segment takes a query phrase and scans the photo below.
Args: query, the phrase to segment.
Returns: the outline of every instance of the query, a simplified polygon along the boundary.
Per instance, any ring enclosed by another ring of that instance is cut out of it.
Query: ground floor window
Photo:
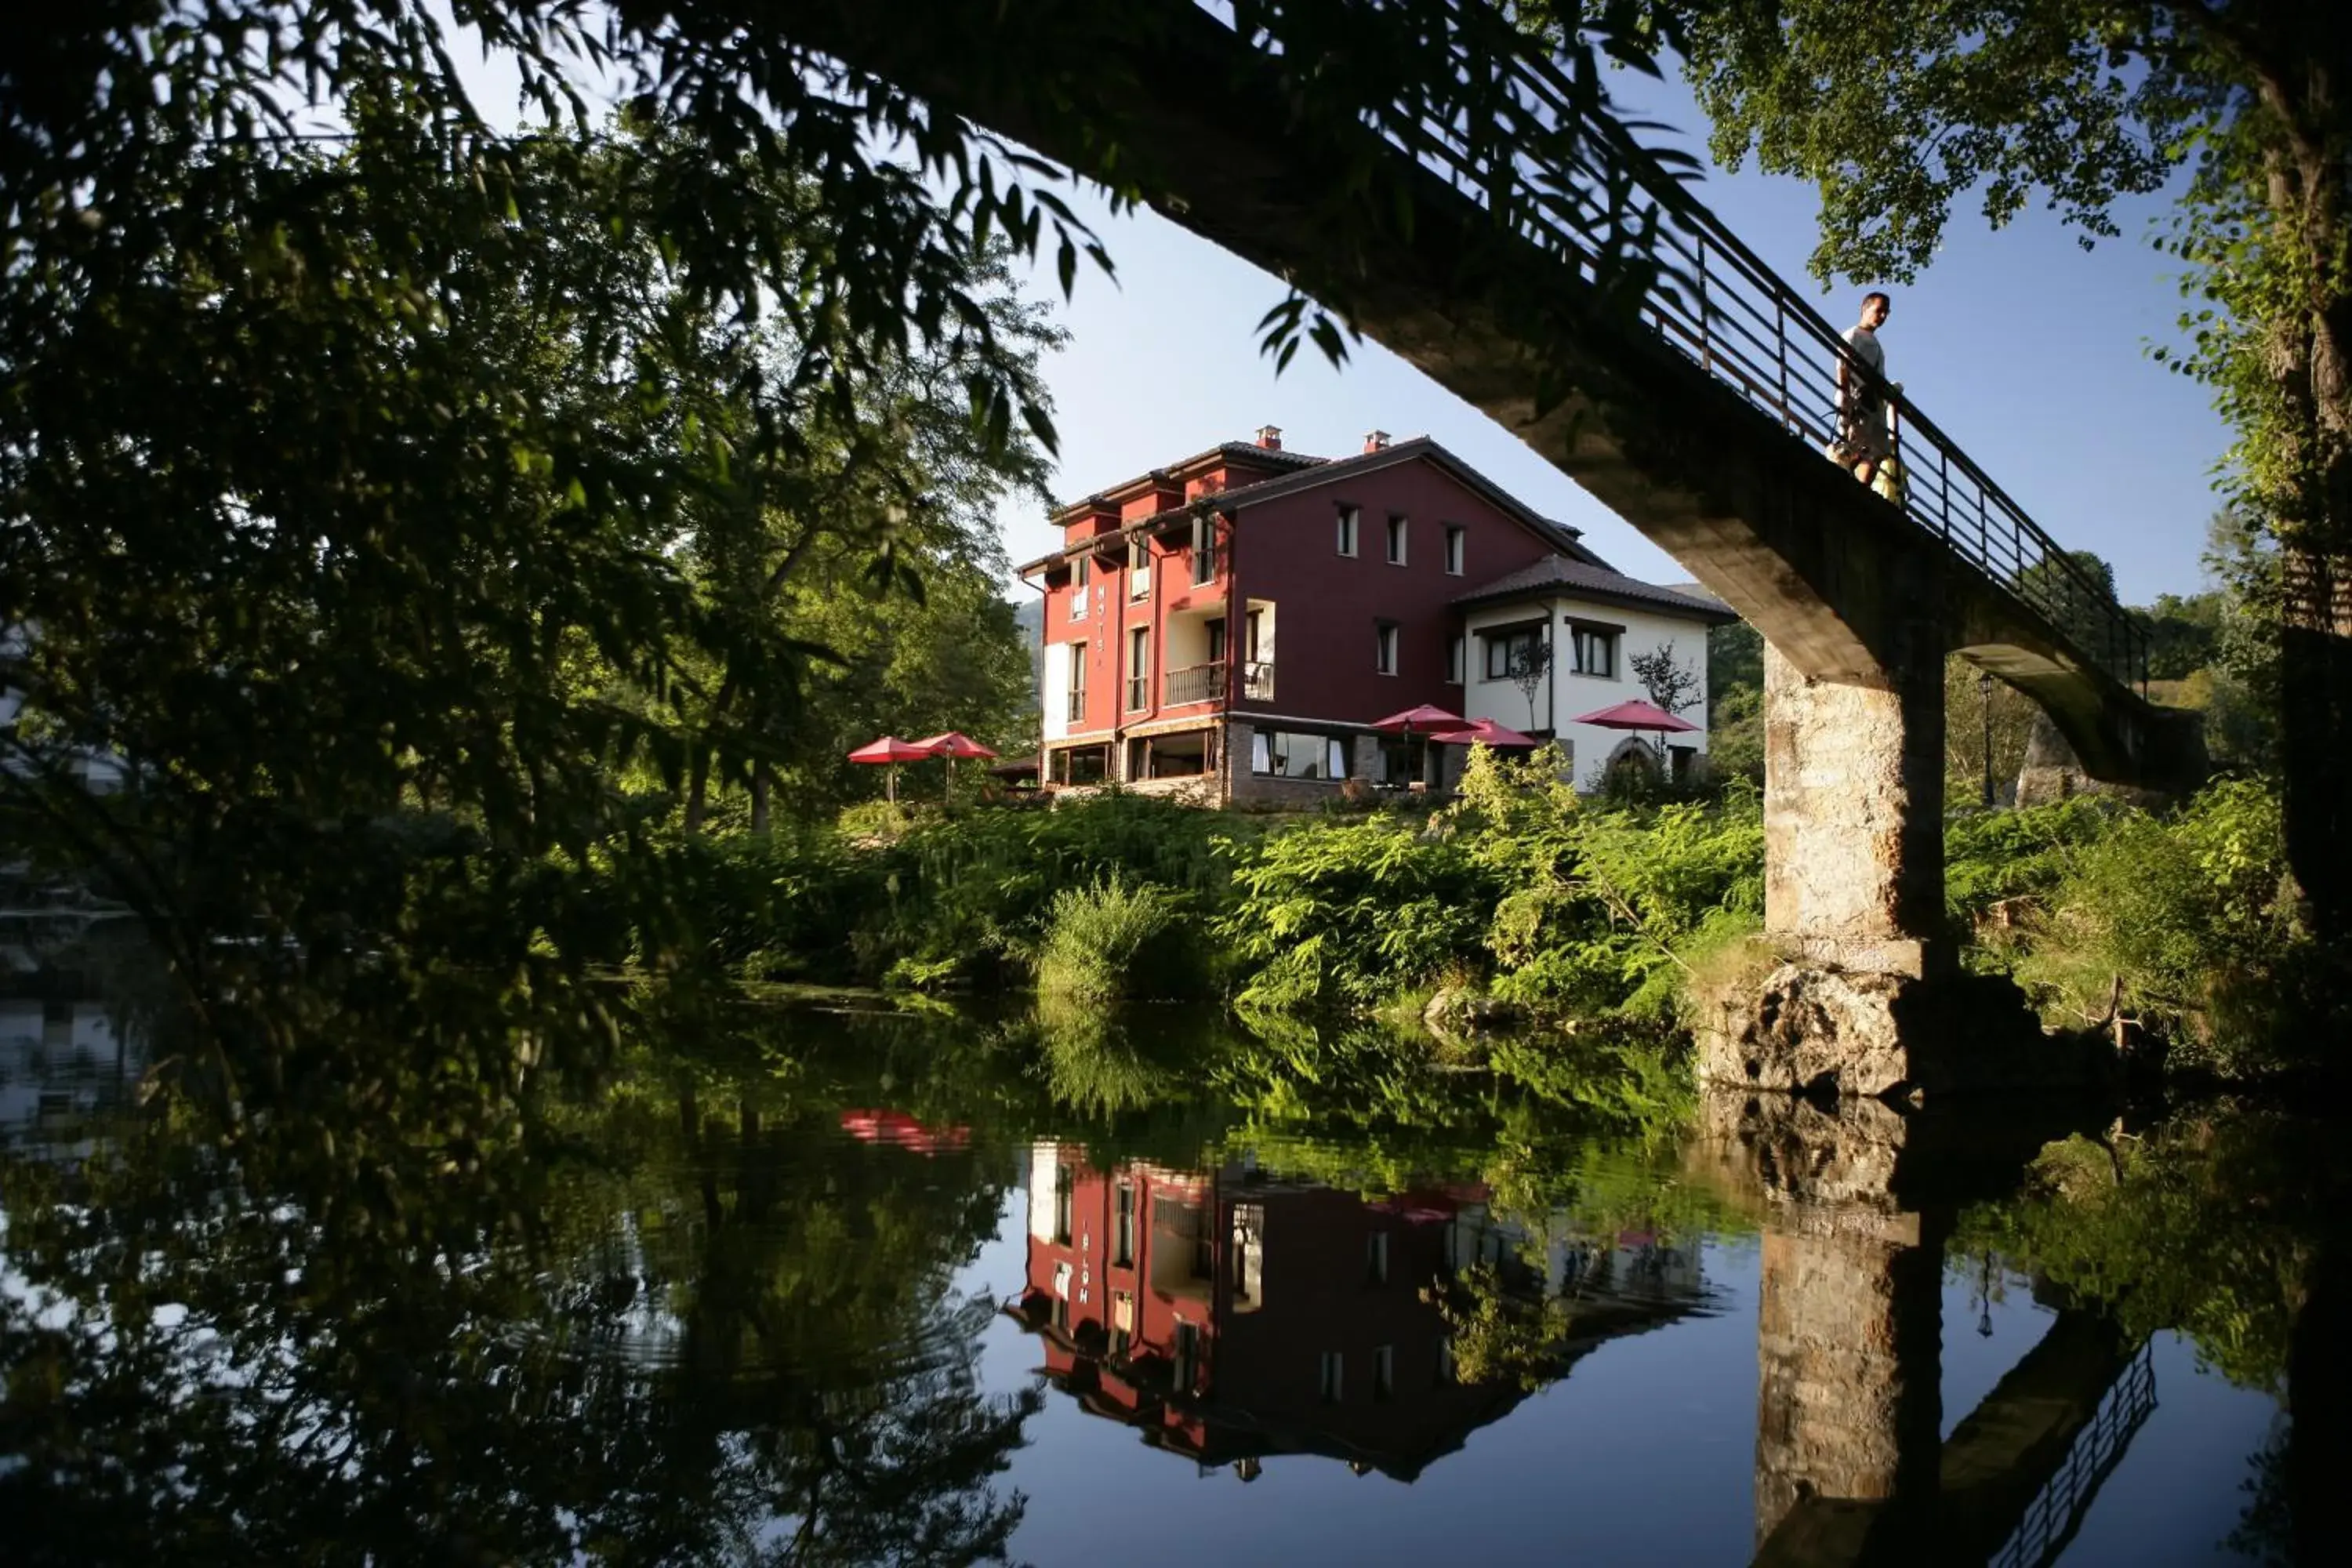
[[[1106,744],[1057,749],[1049,753],[1049,781],[1056,784],[1077,785],[1100,784],[1109,777],[1109,752]]]
[[[1202,776],[1211,771],[1213,751],[1211,731],[1203,730],[1166,735],[1133,739],[1129,742],[1129,780],[1135,780]]]
[[[1338,780],[1348,776],[1347,742],[1339,738],[1306,732],[1259,730],[1253,735],[1252,769],[1257,775],[1304,779]]]

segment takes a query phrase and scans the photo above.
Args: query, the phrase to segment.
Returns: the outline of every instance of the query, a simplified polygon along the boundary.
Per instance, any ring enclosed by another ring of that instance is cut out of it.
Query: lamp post
[[[1982,805],[1990,809],[1995,802],[1990,704],[1993,679],[1989,671],[1980,671],[1979,680],[1983,741]]]

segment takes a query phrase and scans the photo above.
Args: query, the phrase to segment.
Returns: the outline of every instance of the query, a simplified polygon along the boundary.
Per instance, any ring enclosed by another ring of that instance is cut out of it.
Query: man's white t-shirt
[[[1845,334],[1845,341],[1860,361],[1874,373],[1883,377],[1885,374],[1884,350],[1871,328],[1857,324]]]

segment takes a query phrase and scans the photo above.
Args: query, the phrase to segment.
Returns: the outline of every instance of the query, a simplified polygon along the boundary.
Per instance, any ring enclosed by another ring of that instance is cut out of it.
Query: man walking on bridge
[[[1881,464],[1892,456],[1885,400],[1885,355],[1875,331],[1890,313],[1890,297],[1883,291],[1871,291],[1863,298],[1860,321],[1844,337],[1854,359],[1871,374],[1858,374],[1853,363],[1842,357],[1838,364],[1839,410],[1840,427],[1836,450],[1838,458],[1865,486],[1872,483]]]

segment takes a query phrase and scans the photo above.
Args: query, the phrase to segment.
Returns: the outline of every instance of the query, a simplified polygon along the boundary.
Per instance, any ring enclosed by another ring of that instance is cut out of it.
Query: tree
[[[1696,666],[1676,659],[1672,638],[1645,652],[1633,655],[1627,662],[1652,704],[1667,713],[1678,715],[1698,702],[1705,682]]]
[[[1536,728],[1536,697],[1544,688],[1554,664],[1554,647],[1548,637],[1528,638],[1512,649],[1508,658],[1507,674],[1512,682],[1519,688],[1528,705],[1529,729]]]
[[[1764,169],[1812,180],[1823,199],[1813,270],[1821,278],[1907,281],[1930,260],[1954,202],[1977,192],[1987,221],[1999,226],[2040,192],[2091,242],[2115,234],[2117,200],[2157,192],[2188,171],[2167,248],[2189,266],[2193,347],[2179,367],[2207,381],[2236,431],[2230,490],[2278,550],[2283,777],[2292,859],[2321,929],[2341,934],[2352,921],[2352,892],[2339,868],[2352,862],[2352,15],[2336,5],[2166,0],[1934,0],[1863,27],[1838,0],[1722,5],[1661,0],[1654,12],[1678,37],[1721,163],[1735,167],[1752,153]],[[1572,20],[1591,7],[1557,5]]]

